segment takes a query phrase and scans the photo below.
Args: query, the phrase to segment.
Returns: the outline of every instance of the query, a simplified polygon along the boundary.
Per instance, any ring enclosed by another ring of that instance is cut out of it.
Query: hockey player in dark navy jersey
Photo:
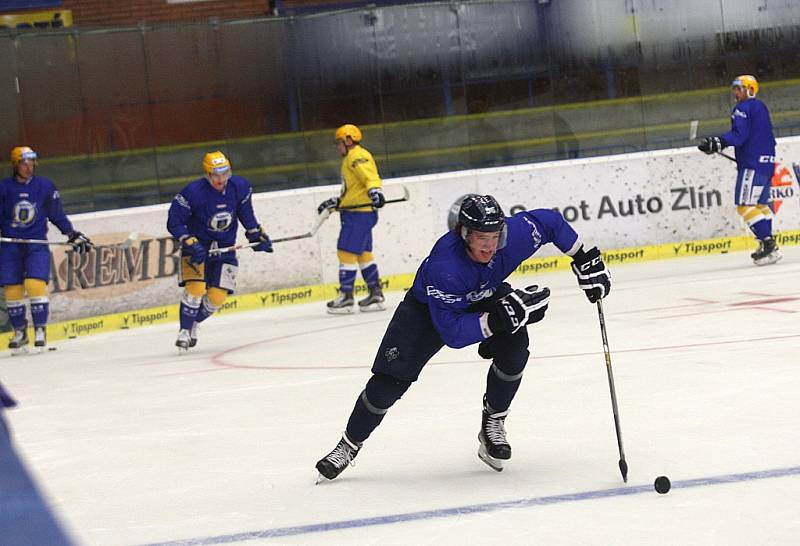
[[[738,214],[742,217],[759,242],[759,248],[750,255],[756,265],[765,265],[777,262],[782,256],[772,235],[772,211],[769,205],[771,182],[774,171],[776,141],[774,137],[769,112],[765,104],[755,97],[760,89],[757,80],[752,75],[739,75],[732,81],[732,90],[736,104],[731,114],[731,130],[720,136],[707,137],[698,145],[699,149],[707,154],[719,152],[728,146],[734,146],[737,165],[737,177],[735,191],[735,202]]]
[[[529,356],[527,326],[543,319],[549,303],[549,289],[535,285],[514,289],[505,280],[519,265],[546,244],[551,243],[573,259],[573,269],[580,285],[592,303],[610,293],[611,279],[597,247],[586,249],[577,234],[557,211],[542,209],[521,212],[507,218],[493,196],[469,194],[454,206],[457,213],[450,231],[439,239],[418,269],[412,287],[398,307],[385,333],[373,363],[371,377],[357,399],[342,437],[336,447],[315,465],[321,476],[333,480],[353,461],[363,443],[380,423],[389,409],[417,379],[424,366],[445,345],[456,349],[480,342],[479,355],[493,361],[488,371],[479,438],[479,458],[496,471],[501,471],[505,461],[511,458],[511,448],[506,437],[504,422],[521,381]]]
[[[75,229],[63,210],[59,193],[52,181],[34,173],[38,155],[30,147],[22,146],[11,150],[12,176],[0,181],[0,231],[3,237],[21,240],[47,240],[48,221],[52,223],[67,237],[75,252],[82,254],[92,247],[91,241],[83,234]],[[47,287],[52,266],[48,244],[39,243],[3,242],[0,246],[0,284],[4,287],[9,319],[15,333],[8,346],[14,353],[26,351],[28,342],[25,296],[30,300],[30,309],[34,330],[34,346],[42,351],[46,345],[46,327],[49,316],[49,301]]]
[[[242,223],[248,240],[252,243],[260,243],[253,247],[254,251],[273,252],[272,242],[258,222],[253,211],[251,196],[251,185],[246,179],[232,174],[230,163],[222,152],[216,151],[205,155],[202,163],[205,176],[191,182],[176,195],[169,209],[167,227],[169,231],[181,244],[181,261],[179,285],[185,288],[180,304],[180,329],[175,345],[184,350],[196,346],[198,325],[216,311],[234,290],[238,266],[238,262],[235,252],[214,253],[215,249],[235,246],[238,224]]]

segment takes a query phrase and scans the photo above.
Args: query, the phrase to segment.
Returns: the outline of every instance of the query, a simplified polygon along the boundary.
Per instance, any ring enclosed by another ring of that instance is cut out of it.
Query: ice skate
[[[179,351],[187,351],[191,346],[191,337],[190,330],[186,329],[180,329],[175,345],[179,348]]]
[[[482,414],[482,423],[478,438],[480,444],[478,454],[479,458],[490,467],[497,472],[501,472],[505,461],[511,459],[511,448],[507,441],[504,423],[508,411],[496,413],[490,413],[490,408],[485,404]]]
[[[46,327],[42,326],[38,326],[34,328],[34,346],[38,352],[44,352],[47,350]]]
[[[760,266],[772,264],[780,260],[783,256],[773,237],[769,237],[759,241],[759,248],[750,255],[755,264]]]
[[[8,347],[14,355],[27,354],[28,350],[29,339],[27,333],[27,328],[23,327],[23,328],[14,330],[14,336],[10,341]]]
[[[197,344],[199,323],[195,322],[192,326],[189,336],[190,334],[189,348],[194,348]]]
[[[337,298],[327,303],[327,312],[331,314],[352,314],[354,311],[354,300],[352,292],[340,292]]]
[[[376,285],[376,286],[369,288],[369,292],[368,296],[358,302],[359,310],[363,312],[381,311],[386,309],[384,296],[380,285]]]
[[[319,484],[323,477],[329,480],[333,480],[346,469],[348,465],[354,465],[354,460],[362,445],[362,444],[351,441],[344,432],[343,435],[336,447],[331,452],[316,463],[316,469],[320,472],[316,483]]]

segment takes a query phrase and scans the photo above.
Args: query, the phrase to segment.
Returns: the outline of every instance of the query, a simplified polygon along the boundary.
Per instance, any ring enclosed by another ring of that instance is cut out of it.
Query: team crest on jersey
[[[233,218],[230,212],[225,211],[223,212],[219,212],[213,215],[209,220],[208,225],[210,230],[216,232],[223,232],[228,230],[231,226],[233,222]]]
[[[399,349],[396,347],[389,347],[385,352],[385,357],[387,362],[391,362],[399,357]]]
[[[13,227],[23,227],[32,223],[36,217],[36,205],[26,200],[20,200],[14,207],[14,218]]]

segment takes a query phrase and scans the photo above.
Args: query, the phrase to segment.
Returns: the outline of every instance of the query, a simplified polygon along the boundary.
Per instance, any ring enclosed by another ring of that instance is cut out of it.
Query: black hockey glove
[[[698,146],[698,149],[709,155],[717,152],[721,152],[727,145],[724,140],[719,137],[705,137]]]
[[[318,214],[322,214],[325,210],[334,209],[338,207],[340,203],[340,198],[336,197],[328,199],[324,201],[319,205],[317,210]]]
[[[380,208],[384,206],[386,201],[381,189],[377,188],[373,188],[368,191],[368,195],[372,202],[372,206],[375,208]]]
[[[74,251],[78,254],[83,254],[89,251],[94,246],[90,239],[82,233],[78,231],[73,231],[68,234],[68,241],[73,247]]]
[[[253,247],[253,251],[261,251],[271,253],[273,250],[272,242],[261,226],[260,225],[255,228],[246,231],[246,236],[249,242],[252,243],[260,242],[261,243]]]
[[[545,287],[539,288],[536,284],[525,288],[514,290],[496,302],[488,317],[488,325],[493,334],[505,332],[514,333],[527,324],[532,324],[543,319],[549,303],[550,290]]]
[[[191,236],[182,240],[181,251],[182,255],[189,256],[190,263],[195,264],[199,264],[204,263],[207,255],[207,252],[204,246],[200,243],[196,237]]]
[[[573,257],[572,265],[572,269],[577,278],[579,286],[585,293],[589,301],[593,303],[607,296],[611,288],[611,276],[602,259],[602,255],[596,246],[585,252],[582,246]]]

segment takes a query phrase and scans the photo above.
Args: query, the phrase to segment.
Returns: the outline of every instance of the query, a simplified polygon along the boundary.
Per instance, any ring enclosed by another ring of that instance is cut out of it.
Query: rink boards
[[[384,183],[387,200],[401,196],[405,187],[410,191],[410,200],[385,206],[374,232],[374,252],[386,290],[407,289],[420,262],[446,228],[448,209],[461,195],[472,192],[493,194],[509,214],[525,209],[558,208],[588,244],[603,248],[610,267],[627,262],[754,249],[755,244],[734,209],[732,196],[736,173],[735,164],[720,156],[707,156],[692,148],[651,152],[439,174],[388,180]],[[55,246],[50,287],[52,324],[49,332],[50,340],[174,321],[181,290],[177,285],[177,245],[166,230],[167,204],[73,216],[73,223],[96,242],[111,243],[137,236],[130,248],[107,248],[82,258],[68,255]],[[276,244],[274,254],[240,251],[236,295],[228,300],[222,313],[328,299],[334,295],[339,276],[335,247],[340,223],[334,214],[314,237]],[[258,194],[252,198],[258,219],[274,239],[308,232],[315,220],[317,203],[339,192],[339,185]],[[773,183],[774,226],[781,246],[797,244],[800,227],[800,195],[796,174],[800,169],[800,136],[779,141],[777,157],[779,164]],[[568,260],[550,245],[520,267],[522,273],[544,272],[568,267]]]

